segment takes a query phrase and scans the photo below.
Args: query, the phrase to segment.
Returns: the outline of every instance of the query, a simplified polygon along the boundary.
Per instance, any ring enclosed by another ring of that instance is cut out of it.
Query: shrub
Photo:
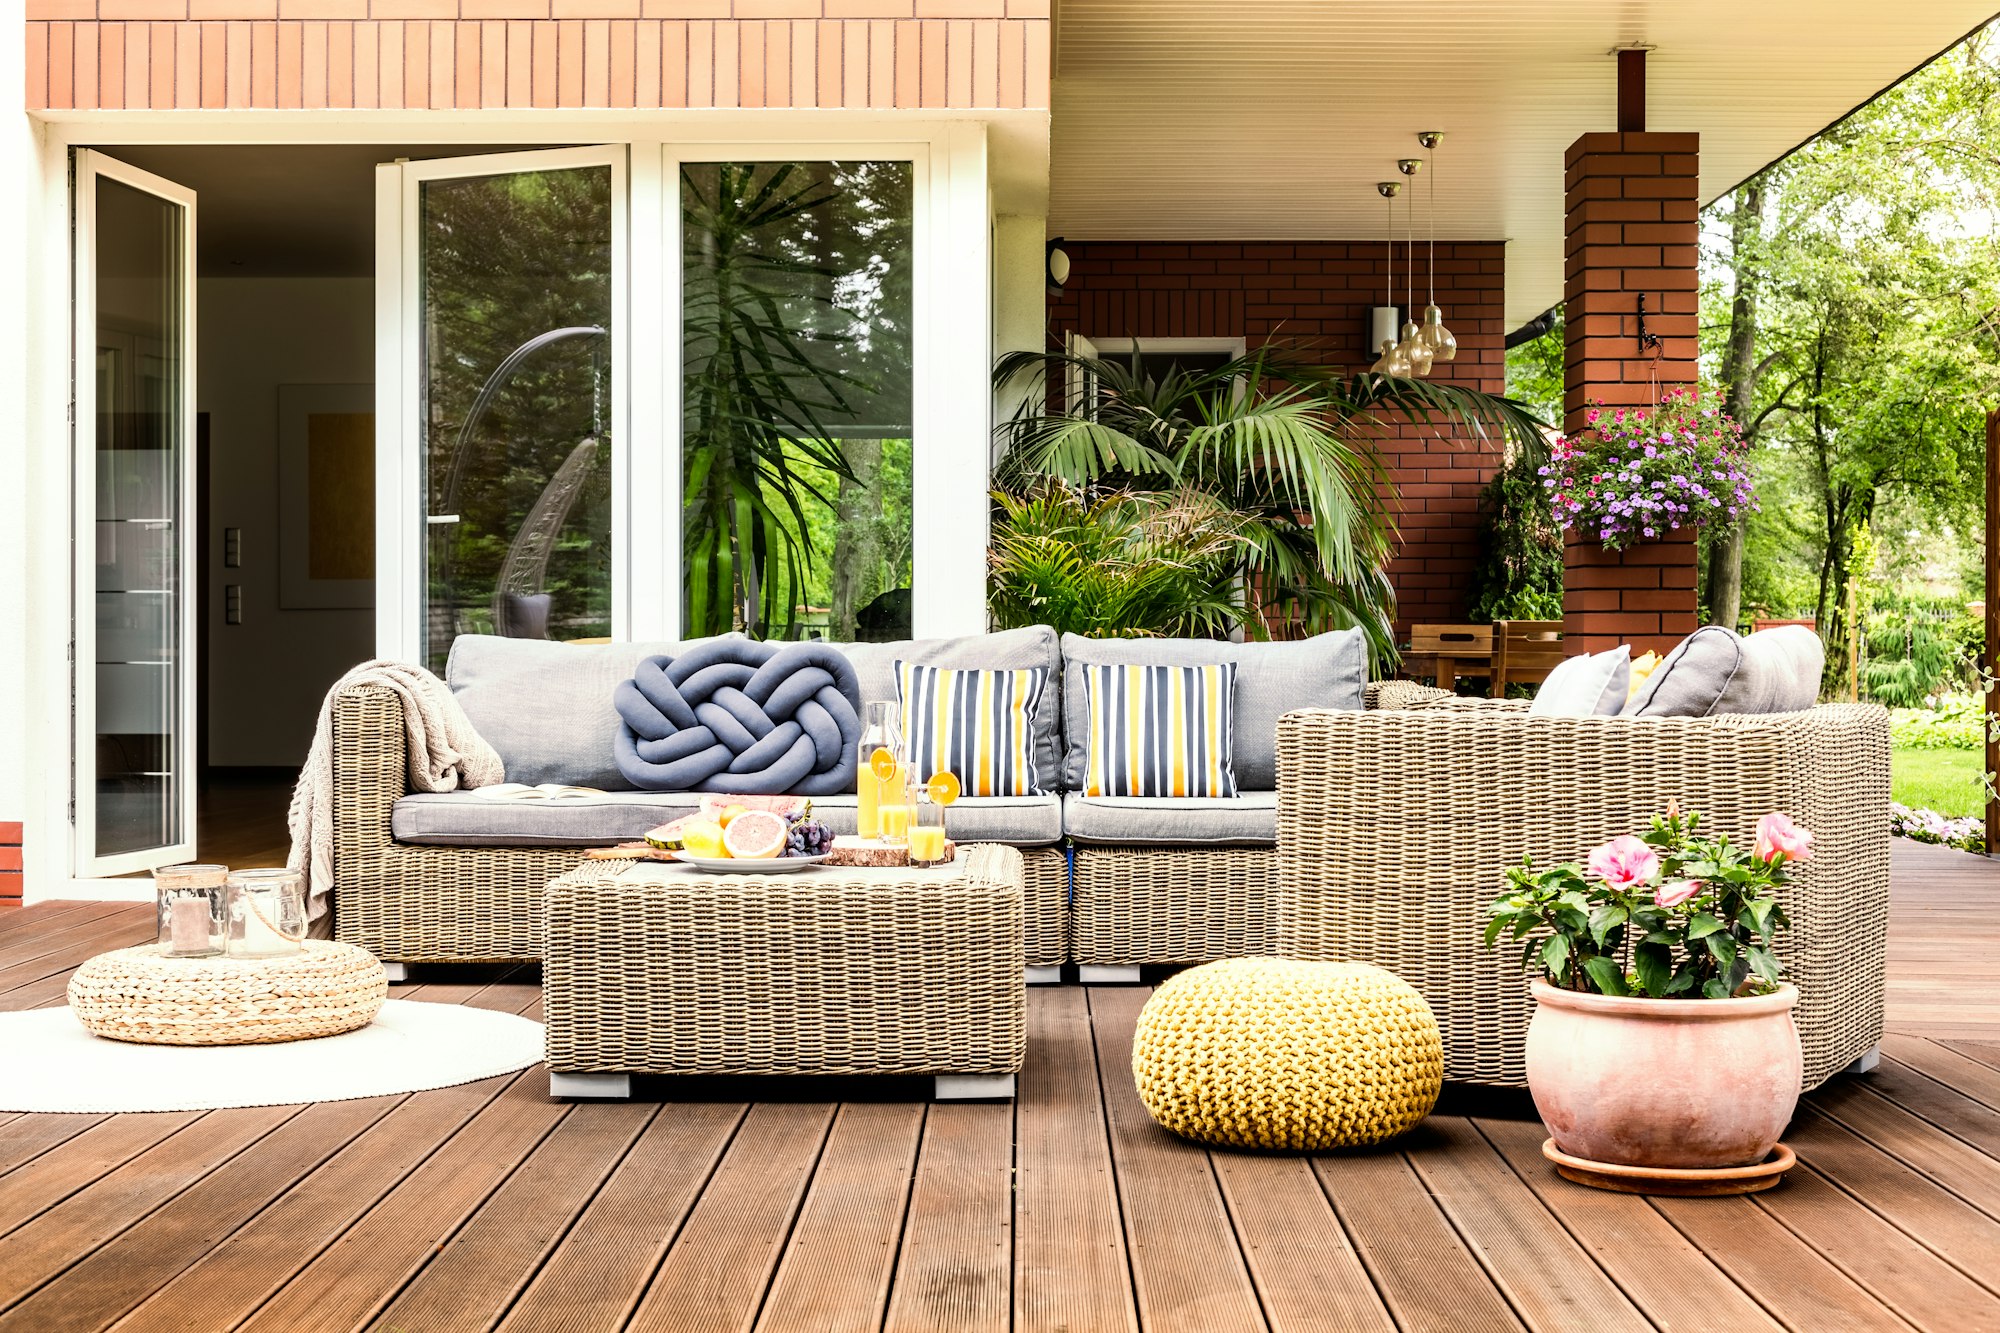
[[[1468,618],[1477,623],[1511,619],[1554,620],[1562,619],[1564,567],[1561,532],[1552,513],[1549,493],[1541,484],[1530,457],[1519,451],[1489,482],[1479,497],[1482,516],[1479,537],[1483,557],[1473,571]]]
[[[1889,709],[1892,748],[1922,750],[1977,750],[1984,744],[1984,716],[1979,700],[1972,696],[1936,696],[1925,701],[1928,707],[1897,707]]]
[[[1977,817],[1950,818],[1930,809],[1913,809],[1905,805],[1892,803],[1890,809],[1892,834],[1920,842],[1950,847],[1958,850],[1982,854],[1986,851],[1985,822]]]

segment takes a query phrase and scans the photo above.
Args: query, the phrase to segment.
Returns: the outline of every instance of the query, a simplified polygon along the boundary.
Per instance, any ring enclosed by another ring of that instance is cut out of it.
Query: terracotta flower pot
[[[1575,1157],[1629,1166],[1707,1169],[1748,1165],[1764,1160],[1794,1114],[1802,1075],[1802,1052],[1791,1012],[1798,993],[1790,984],[1767,996],[1713,1000],[1671,1000],[1606,996],[1559,989],[1539,980],[1532,983],[1537,1006],[1526,1041],[1526,1067],[1534,1103],[1560,1150]]]

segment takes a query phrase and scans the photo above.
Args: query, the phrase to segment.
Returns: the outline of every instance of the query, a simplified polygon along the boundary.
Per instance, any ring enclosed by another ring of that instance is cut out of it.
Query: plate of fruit
[[[649,831],[646,843],[697,869],[714,873],[747,874],[788,873],[802,871],[825,862],[832,852],[834,834],[824,823],[812,817],[809,802],[786,808],[764,808],[737,801],[720,809],[707,808]]]

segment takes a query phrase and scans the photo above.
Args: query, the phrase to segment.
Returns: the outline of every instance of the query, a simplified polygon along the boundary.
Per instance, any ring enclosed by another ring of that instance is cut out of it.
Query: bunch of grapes
[[[804,819],[791,824],[785,856],[790,857],[816,856],[829,852],[835,836],[825,824],[815,819]]]

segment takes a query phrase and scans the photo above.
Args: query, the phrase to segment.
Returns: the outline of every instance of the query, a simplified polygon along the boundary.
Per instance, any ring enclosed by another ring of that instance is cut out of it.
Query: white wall
[[[209,678],[206,714],[212,766],[302,764],[324,691],[349,667],[372,656],[375,626],[373,609],[281,609],[278,566],[278,385],[315,383],[368,384],[374,379],[374,282],[368,278],[203,278],[198,284],[198,410],[209,415],[211,496],[204,570],[209,583]],[[223,528],[242,528],[243,567],[222,567]],[[224,624],[226,584],[243,586],[243,624]]]
[[[0,474],[15,481],[0,488],[0,824],[29,821],[27,775],[35,747],[32,720],[40,716],[38,701],[29,698],[31,628],[29,606],[32,585],[28,570],[30,493],[26,442],[34,437],[29,396],[31,350],[38,344],[29,326],[35,310],[33,276],[41,254],[33,239],[40,213],[38,144],[33,122],[24,114],[25,7],[10,0],[0,4],[0,107],[6,110],[0,126],[0,180],[8,183],[0,195],[0,314],[0,412]]]
[[[993,355],[1016,351],[1043,351],[1047,346],[1046,222],[1043,216],[1001,215],[995,220],[993,265],[994,317]],[[1022,383],[995,397],[995,421],[1008,418],[1032,391],[1031,386]]]

